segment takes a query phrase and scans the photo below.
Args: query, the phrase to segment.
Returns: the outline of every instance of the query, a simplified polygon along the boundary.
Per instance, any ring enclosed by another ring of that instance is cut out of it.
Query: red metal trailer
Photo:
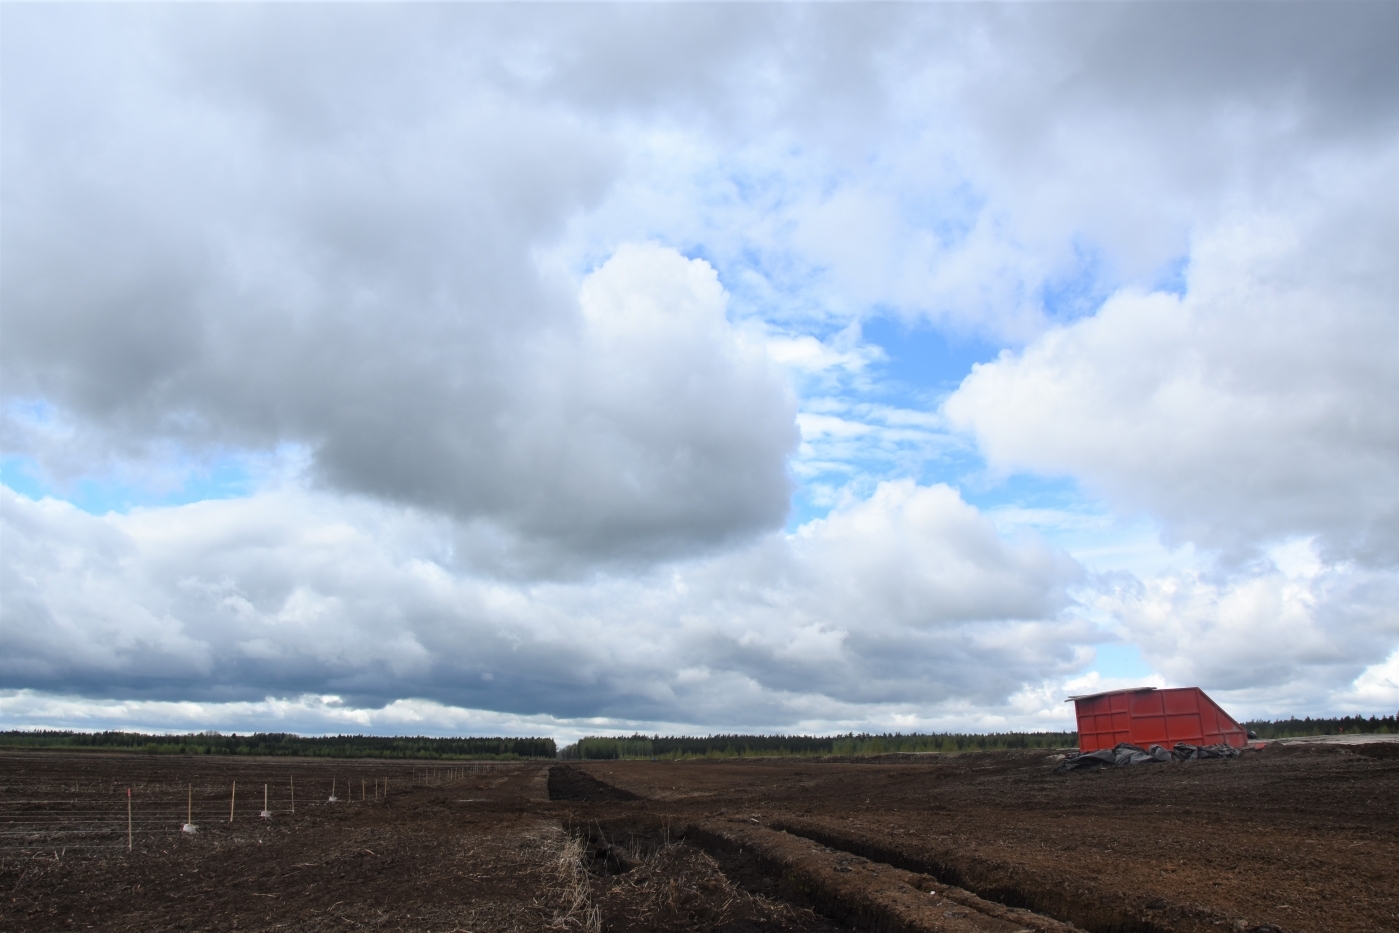
[[[1164,689],[1144,688],[1073,697],[1076,707],[1080,751],[1085,753],[1115,746],[1122,741],[1146,748],[1155,743],[1169,749],[1177,743],[1200,745],[1225,744],[1236,747],[1245,747],[1249,741],[1248,732],[1197,687]]]

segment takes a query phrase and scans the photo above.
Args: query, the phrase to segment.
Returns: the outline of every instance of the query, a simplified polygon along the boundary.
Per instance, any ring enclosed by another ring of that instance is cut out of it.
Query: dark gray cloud
[[[598,359],[567,279],[551,282],[534,254],[569,218],[602,195],[616,170],[613,141],[553,106],[506,99],[477,75],[419,71],[408,39],[431,39],[422,22],[387,47],[373,33],[381,18],[352,13],[326,36],[312,29],[323,19],[291,17],[304,44],[292,42],[259,17],[254,36],[245,17],[211,50],[222,17],[156,16],[159,28],[139,29],[147,18],[112,15],[133,45],[116,49],[81,16],[66,48],[14,46],[6,66],[26,78],[6,103],[5,204],[5,389],[8,396],[45,399],[120,449],[169,438],[186,445],[264,448],[291,442],[311,449],[317,475],[329,484],[500,526],[502,535],[548,544],[553,559],[658,556],[711,545],[781,523],[789,491],[784,462],[797,437],[788,390],[758,362],[727,357],[723,335],[682,348],[662,333]],[[608,392],[603,367],[632,372],[627,392]],[[385,70],[368,76],[359,67],[376,47]],[[171,44],[192,31],[194,48]]]

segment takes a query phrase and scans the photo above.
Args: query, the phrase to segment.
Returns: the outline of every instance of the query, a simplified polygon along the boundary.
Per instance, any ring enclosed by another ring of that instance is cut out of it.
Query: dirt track
[[[850,762],[804,760],[468,765],[456,775],[424,773],[421,765],[290,760],[0,753],[0,812],[9,824],[0,846],[0,930],[535,930],[558,929],[773,931],[868,929],[1060,933],[1064,931],[1399,931],[1399,744],[1273,747],[1236,761],[1202,761],[1055,776],[1043,753],[988,753]],[[125,785],[134,784],[138,833],[133,853],[125,852]],[[325,803],[331,780],[367,788],[365,801]],[[182,834],[187,781],[194,783],[196,834]],[[260,820],[263,782],[282,789],[271,820]],[[239,811],[228,825],[229,784],[239,781]],[[374,782],[388,777],[389,797],[374,801]],[[286,796],[294,772],[298,804],[292,816]]]

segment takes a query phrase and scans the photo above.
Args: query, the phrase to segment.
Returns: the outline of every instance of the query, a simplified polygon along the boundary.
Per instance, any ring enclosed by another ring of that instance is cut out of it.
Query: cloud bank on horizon
[[[0,13],[0,395],[0,722],[11,727],[498,733],[1056,729],[1071,723],[1066,695],[1125,684],[1200,684],[1239,716],[1392,712],[1399,703],[1399,119],[1393,4],[1296,5],[524,6],[5,7]]]

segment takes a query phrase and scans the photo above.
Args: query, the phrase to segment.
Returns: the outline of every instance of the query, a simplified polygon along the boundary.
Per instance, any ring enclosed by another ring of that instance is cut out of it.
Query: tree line
[[[947,734],[850,734],[833,736],[767,735],[715,735],[704,737],[634,735],[629,737],[586,737],[561,749],[560,758],[580,760],[601,760],[625,758],[694,758],[798,756],[859,756],[895,753],[942,752],[1028,748],[1056,748],[1077,746],[1077,734],[1073,732],[1039,732],[1035,733]]]
[[[1395,716],[1377,717],[1348,716],[1333,718],[1294,718],[1272,721],[1252,721],[1241,724],[1252,731],[1262,740],[1317,735],[1352,734],[1399,734],[1399,727]]]
[[[575,760],[608,760],[634,758],[709,758],[805,756],[863,756],[894,753],[917,753],[1044,748],[1077,748],[1078,732],[1051,732],[970,734],[952,733],[926,734],[851,734],[830,736],[770,735],[713,735],[705,737],[631,735],[627,737],[587,736],[560,749],[559,758]],[[1263,740],[1328,734],[1399,734],[1396,717],[1342,717],[1252,721],[1242,724]]]
[[[560,749],[553,738],[461,737],[446,738],[349,735],[310,737],[287,733],[220,734],[212,732],[170,735],[115,731],[88,733],[58,730],[0,731],[0,747],[136,751],[158,754],[246,755],[352,758],[462,759],[491,760],[546,759],[598,760],[808,756],[864,756],[895,753],[922,753],[1044,748],[1075,748],[1078,740],[1077,732],[890,734],[854,734],[826,736],[719,734],[706,737],[645,735],[622,737],[587,736]],[[1329,734],[1399,734],[1396,717],[1346,717],[1248,721],[1242,724],[1263,740]]]
[[[474,738],[394,737],[355,735],[309,737],[288,733],[219,734],[210,732],[179,735],[158,735],[115,731],[91,733],[49,730],[23,731],[0,732],[0,746],[12,747],[136,751],[165,754],[243,755],[354,758],[467,759],[509,760],[529,758],[555,758],[557,749],[553,738]]]

